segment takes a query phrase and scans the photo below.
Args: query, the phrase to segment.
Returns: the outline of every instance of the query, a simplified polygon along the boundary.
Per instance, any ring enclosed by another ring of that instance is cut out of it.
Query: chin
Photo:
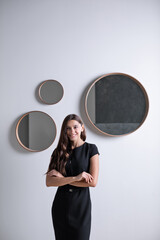
[[[77,137],[73,137],[69,139],[72,141],[77,140]]]
[[[77,135],[73,137],[69,137],[70,141],[73,141],[78,140],[78,136]]]

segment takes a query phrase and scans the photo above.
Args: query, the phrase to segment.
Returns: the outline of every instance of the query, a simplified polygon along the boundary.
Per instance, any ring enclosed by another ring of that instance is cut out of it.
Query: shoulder
[[[97,147],[96,144],[85,142],[86,144],[89,148],[93,148]]]
[[[86,146],[88,147],[90,158],[95,155],[98,154],[100,154],[96,145],[96,144],[86,142]]]

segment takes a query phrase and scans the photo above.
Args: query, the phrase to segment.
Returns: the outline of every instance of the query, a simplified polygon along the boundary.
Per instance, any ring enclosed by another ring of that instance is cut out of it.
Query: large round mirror
[[[47,80],[43,82],[42,82],[39,88],[39,96],[42,102],[46,104],[55,104],[57,103],[62,99],[64,92],[62,85],[57,81],[55,80]]]
[[[93,126],[101,132],[107,135],[114,136],[128,134],[136,130],[141,126],[145,119],[148,113],[149,103],[147,94],[144,88],[140,82],[134,78],[126,74],[120,73],[113,73],[111,74],[107,74],[102,76],[93,82],[88,91],[86,96],[85,105],[86,112],[89,119]]]
[[[54,141],[56,136],[56,127],[55,123],[51,117],[47,114],[43,112],[37,111],[33,111],[25,114],[21,117],[17,124],[16,129],[16,135],[17,139],[21,146],[30,151],[42,151],[46,149],[51,146],[51,145]]]

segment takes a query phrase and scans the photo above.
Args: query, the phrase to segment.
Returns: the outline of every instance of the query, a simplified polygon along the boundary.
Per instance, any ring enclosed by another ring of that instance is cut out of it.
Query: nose
[[[74,128],[71,128],[71,133],[74,133],[75,132]]]

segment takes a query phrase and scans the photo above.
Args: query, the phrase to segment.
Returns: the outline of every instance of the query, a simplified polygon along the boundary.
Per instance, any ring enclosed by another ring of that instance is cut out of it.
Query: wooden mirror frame
[[[133,77],[127,74],[123,73],[115,72],[116,73],[112,73],[103,75],[94,81],[89,88],[86,95],[85,100],[85,111],[87,116],[93,127],[97,129],[100,132],[108,136],[116,137],[117,136],[122,136],[130,134],[137,130],[137,129],[141,127],[141,126],[144,122],[148,114],[149,108],[149,101],[147,93],[145,89],[139,81]],[[139,125],[136,129],[130,132],[122,134],[113,135],[106,132],[104,132],[97,127],[95,126],[90,117],[87,109],[87,101],[89,93],[91,89],[95,84],[97,82],[103,78],[108,76],[112,76],[113,75],[120,75],[128,77],[134,81],[141,89],[145,97],[146,105],[146,109],[143,119]]]
[[[62,85],[59,81],[51,79],[47,80],[46,80],[41,83],[39,87],[38,94],[39,97],[42,102],[49,105],[57,104],[60,100],[61,102],[62,97],[63,99],[64,93],[64,89]],[[62,96],[57,102],[53,103],[49,103],[44,100],[41,96],[41,89],[46,82],[56,82],[61,86],[62,90]]]
[[[16,137],[18,142],[22,147],[28,151],[33,152],[39,152],[43,151],[47,149],[52,145],[55,140],[57,133],[57,128],[55,123],[52,117],[46,113],[41,111],[32,111],[28,112],[22,115],[18,121],[17,125],[16,126]],[[41,150],[34,150],[26,147],[21,141],[19,137],[18,130],[20,124],[23,118],[31,113],[32,113],[34,112],[39,112],[44,114],[48,116],[52,121],[55,127],[55,136],[53,140],[50,145],[46,148]]]

